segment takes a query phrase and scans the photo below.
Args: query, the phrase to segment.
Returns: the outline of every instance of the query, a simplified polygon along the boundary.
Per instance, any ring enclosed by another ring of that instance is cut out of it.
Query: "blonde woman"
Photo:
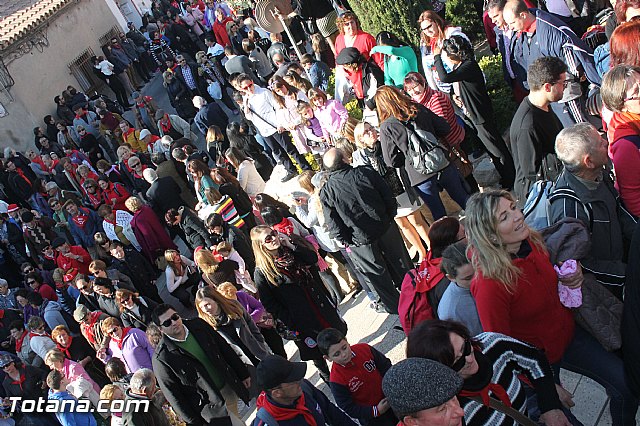
[[[279,233],[266,226],[256,226],[250,233],[253,248],[256,259],[256,267],[254,278],[265,309],[286,325],[296,336],[295,344],[298,348],[302,360],[311,360],[319,370],[322,378],[329,381],[329,369],[317,347],[316,337],[319,332],[328,327],[336,328],[346,333],[347,326],[340,317],[335,306],[330,300],[315,267],[317,260],[317,253],[306,246],[305,242],[295,238],[295,245],[288,236]]]
[[[198,315],[223,336],[228,343],[238,346],[251,362],[255,366],[264,358],[271,353],[261,333],[251,317],[239,302],[228,299],[220,294],[216,289],[210,286],[205,286],[196,292],[195,303]]]
[[[607,352],[595,338],[575,323],[571,310],[561,304],[558,295],[558,278],[541,236],[525,223],[522,211],[516,207],[516,200],[510,192],[502,190],[490,190],[472,196],[467,204],[465,225],[472,261],[476,274],[471,284],[471,290],[477,305],[478,312],[484,331],[502,333],[527,342],[543,350],[557,373],[560,367],[586,375],[604,386],[610,398],[610,409],[614,425],[634,424],[638,401],[626,385],[622,360],[614,354]],[[583,280],[582,270],[578,268],[577,272],[559,280],[566,286],[579,289]]]
[[[53,349],[46,353],[44,361],[49,368],[61,372],[69,382],[69,390],[75,397],[86,396],[95,406],[98,402],[99,398],[100,388],[96,382],[92,379],[81,364],[66,358],[62,351],[58,349]]]
[[[171,295],[175,297],[186,307],[192,307],[191,297],[200,281],[201,277],[196,266],[195,262],[180,254],[178,250],[169,249],[165,251],[164,255],[167,265],[165,270],[167,289]],[[187,289],[192,288],[191,292]]]
[[[352,166],[370,166],[380,174],[388,183],[398,203],[398,208],[395,220],[406,239],[417,251],[419,264],[427,256],[427,249],[424,244],[428,244],[428,226],[420,210],[422,203],[419,196],[411,186],[405,187],[396,169],[387,166],[383,159],[377,130],[367,122],[357,124],[354,130],[354,140],[358,148],[352,155]]]
[[[229,282],[235,285],[238,289],[243,288],[237,283],[235,273],[239,267],[238,263],[229,259],[225,259],[221,256],[205,249],[195,251],[194,258],[196,263],[201,270],[203,275],[202,277],[205,282],[211,286],[216,286],[225,282]]]

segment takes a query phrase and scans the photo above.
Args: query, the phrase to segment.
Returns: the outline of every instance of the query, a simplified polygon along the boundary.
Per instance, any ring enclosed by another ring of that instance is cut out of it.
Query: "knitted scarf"
[[[277,421],[291,420],[300,415],[303,416],[304,424],[312,426],[317,426],[316,421],[312,414],[305,404],[305,394],[303,393],[298,399],[295,406],[292,408],[287,408],[278,406],[270,402],[267,397],[264,391],[258,396],[256,404],[258,408],[265,408],[273,417]]]
[[[636,135],[640,135],[640,114],[636,114],[628,112],[614,112],[613,116],[609,124],[607,131],[607,136],[610,143],[611,144],[620,139],[629,136]]]

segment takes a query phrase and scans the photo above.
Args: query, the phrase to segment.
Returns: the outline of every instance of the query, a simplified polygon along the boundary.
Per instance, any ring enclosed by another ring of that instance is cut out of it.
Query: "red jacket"
[[[533,248],[525,257],[513,259],[513,263],[522,271],[511,294],[504,285],[494,280],[483,277],[479,269],[471,285],[471,293],[475,299],[480,319],[484,331],[501,333],[532,344],[544,350],[550,362],[555,363],[559,361],[573,337],[575,325],[571,311],[560,303],[557,286],[558,278],[548,255]]]
[[[107,189],[103,191],[103,198],[105,203],[113,208],[113,210],[121,210],[128,211],[125,206],[125,202],[131,195],[127,189],[122,185],[118,183],[110,183]]]
[[[213,24],[212,29],[216,38],[217,43],[225,47],[231,44],[226,28],[226,24],[233,21],[231,18],[227,17],[221,22],[216,19]]]
[[[56,263],[58,267],[62,269],[66,272],[70,269],[75,268],[82,274],[89,275],[89,265],[92,259],[88,252],[80,246],[70,246],[70,253],[82,257],[82,261],[76,260],[65,256],[60,253],[57,254],[56,259]]]

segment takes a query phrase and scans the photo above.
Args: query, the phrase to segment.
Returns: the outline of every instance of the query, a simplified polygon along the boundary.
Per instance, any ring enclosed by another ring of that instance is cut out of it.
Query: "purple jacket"
[[[250,315],[254,322],[257,323],[262,319],[262,316],[265,311],[264,307],[259,300],[248,294],[243,291],[238,291],[236,294],[238,302],[241,304]]]
[[[151,359],[154,354],[154,349],[149,342],[145,333],[139,329],[132,327],[124,338],[122,349],[120,349],[117,342],[113,339],[110,340],[109,347],[107,351],[107,361],[113,357],[120,358],[125,364],[127,373],[133,373],[142,368],[152,369],[152,363]]]

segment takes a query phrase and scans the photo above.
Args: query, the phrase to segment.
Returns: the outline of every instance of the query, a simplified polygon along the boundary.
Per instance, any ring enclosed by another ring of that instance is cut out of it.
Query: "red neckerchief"
[[[172,128],[171,121],[172,120],[168,119],[166,124],[162,123],[162,121],[160,121],[160,125],[163,131],[164,134],[168,133],[171,129]]]
[[[640,135],[640,115],[627,112],[614,112],[607,131],[607,135],[610,145],[622,138],[629,136]]]
[[[98,311],[88,313],[88,321],[81,323],[81,327],[85,333],[87,339],[91,344],[96,345],[95,327],[94,329],[95,324],[99,321],[101,312]]]
[[[123,344],[126,337],[128,333],[131,329],[131,327],[126,327],[122,329],[122,331],[121,338],[119,339],[112,337],[112,341],[113,339],[117,344],[119,349],[122,350]]]
[[[97,209],[102,203],[103,201],[102,195],[100,189],[96,188],[96,192],[93,195],[87,192],[87,196],[93,207]]]
[[[75,115],[77,116],[74,116],[78,119],[81,119],[86,115],[88,111],[86,110],[82,110],[82,113],[78,114]]]
[[[444,277],[444,273],[441,271],[440,266],[443,258],[432,258],[432,251],[429,251],[427,256],[423,261],[418,268],[418,281],[416,285],[416,292],[424,293],[428,291],[432,288]]]
[[[21,350],[23,343],[23,342],[26,337],[28,333],[28,331],[26,330],[24,330],[20,337],[17,339],[16,340],[16,353],[19,353]]]
[[[71,269],[73,264],[71,259],[65,256],[61,253],[56,257],[56,262],[61,269],[66,270]]]
[[[288,236],[292,235],[294,231],[293,223],[288,219],[287,218],[283,218],[281,222],[273,226],[272,228],[277,231]]]
[[[352,71],[351,69],[347,68],[343,68],[350,82],[351,82],[357,99],[364,99],[365,97],[363,85],[363,77],[362,66],[359,65],[356,71]]]
[[[26,177],[24,173],[20,168],[16,168],[16,173],[29,184],[30,187],[31,185],[31,181]]]
[[[475,391],[461,390],[458,396],[467,397],[471,397],[480,396],[485,406],[489,407],[490,398],[489,393],[491,390],[495,395],[505,406],[510,407],[512,405],[507,393],[504,388],[500,385],[495,383],[490,383],[479,391]]]
[[[26,379],[26,375],[23,373],[21,373],[20,376],[19,380],[16,380],[12,381],[12,384],[15,385],[19,385],[21,390],[23,390],[23,386],[22,386]]]
[[[89,214],[84,214],[80,209],[78,215],[72,217],[72,221],[79,227],[83,230],[89,218]]]
[[[132,170],[132,173],[135,178],[140,179],[144,179],[144,178],[141,172],[139,175],[137,172]],[[146,165],[142,164],[141,171],[142,172],[148,168]]]
[[[56,343],[57,348],[63,352],[66,356],[67,358],[72,359],[71,355],[69,351],[73,337],[74,336],[69,335],[69,344],[66,348],[60,344],[58,343]]]
[[[316,421],[312,414],[305,404],[305,398],[304,393],[299,397],[294,408],[286,408],[274,405],[268,399],[264,391],[258,396],[256,404],[258,408],[265,408],[269,414],[271,414],[276,421],[292,420],[299,415],[302,415],[304,419],[304,423],[311,426],[317,426]]]

